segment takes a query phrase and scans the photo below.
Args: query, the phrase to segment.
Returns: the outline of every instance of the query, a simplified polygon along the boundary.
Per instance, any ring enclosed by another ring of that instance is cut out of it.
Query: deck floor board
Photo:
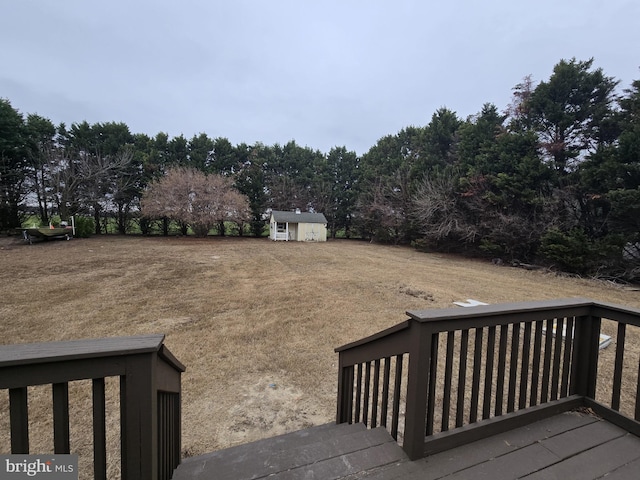
[[[264,440],[185,460],[175,473],[173,480],[190,480],[214,478],[224,480],[254,480],[264,478],[276,480],[316,479],[329,480],[469,480],[484,478],[495,480],[512,480],[520,478],[529,480],[606,479],[616,480],[636,477],[640,467],[640,438],[589,413],[567,412],[538,422],[411,462],[389,434],[383,429],[366,430],[363,425],[327,425]]]

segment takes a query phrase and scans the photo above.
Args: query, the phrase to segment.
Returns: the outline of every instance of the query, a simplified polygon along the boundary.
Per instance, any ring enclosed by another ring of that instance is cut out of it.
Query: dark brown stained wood
[[[353,417],[354,399],[354,376],[355,372],[353,366],[346,368],[346,382],[345,392],[344,407],[348,413],[347,418],[348,423],[353,423],[354,421]],[[341,418],[341,422],[345,420]]]
[[[257,478],[283,479],[288,478],[316,478],[329,479],[342,477],[389,464],[406,461],[406,455],[383,428],[364,430],[356,424],[347,429],[335,430],[336,426],[311,429],[232,448],[185,460],[174,474],[174,480],[191,479],[212,479],[246,480]]]
[[[516,449],[503,455],[499,455],[493,458],[486,456],[486,460],[447,478],[458,478],[462,479],[481,478],[511,479],[537,472],[539,473],[525,478],[576,478],[576,472],[582,471],[589,472],[590,477],[577,476],[581,478],[594,478],[608,471],[607,469],[594,472],[591,468],[575,464],[574,456],[588,456],[590,452],[600,448],[608,449],[607,445],[627,436],[626,432],[605,422],[598,421],[542,440],[525,448]],[[543,473],[558,470],[558,465],[567,465],[572,463],[572,470],[562,467],[564,475],[556,476]],[[636,439],[636,449],[640,444],[640,439]],[[636,454],[640,458],[640,449]],[[568,460],[562,464],[558,462]],[[528,458],[534,456],[540,458]]]
[[[340,365],[338,369],[338,396],[336,418],[336,423],[341,423],[345,422],[349,423],[353,423],[353,412],[354,366],[344,367]]]
[[[106,448],[106,412],[105,389],[105,378],[97,378],[92,380],[93,412],[93,439],[94,461],[94,478],[97,480],[106,480],[107,465]]]
[[[635,437],[631,440],[626,432],[605,422],[599,421],[549,437],[529,446],[491,457],[484,453],[486,459],[447,478],[460,479],[486,478],[499,479],[507,479],[523,477],[530,479],[585,478],[596,478],[625,463],[640,457],[640,439]],[[611,451],[620,448],[623,452],[610,458],[605,458]],[[636,452],[630,453],[634,447]]]
[[[158,457],[157,446],[158,438],[157,417],[156,363],[150,355],[135,355],[127,358],[127,373],[124,377],[126,395],[122,406],[121,421],[125,421],[121,429],[121,436],[126,439],[127,445],[136,446],[122,451],[123,472],[132,478],[157,478]]]
[[[62,361],[71,359],[75,360],[101,357],[118,356],[142,353],[158,352],[164,339],[164,335],[158,335],[150,335],[77,340],[43,343],[4,345],[0,346],[0,367]]]
[[[509,430],[527,425],[583,406],[583,398],[578,396],[572,396],[550,403],[544,404],[481,421],[447,432],[442,432],[425,438],[425,445],[424,456],[431,455],[465,444],[477,441],[492,435],[503,433]]]
[[[374,393],[365,392],[362,396],[364,402],[373,402],[371,413],[367,404],[364,421],[370,424],[368,414],[373,414],[372,422],[377,425],[379,362],[388,356],[390,347],[409,354],[409,380],[406,390],[404,446],[411,459],[420,458],[418,429],[422,427],[425,435],[423,454],[428,454],[516,427],[526,421],[530,421],[593,402],[595,411],[604,411],[606,418],[633,431],[640,431],[640,424],[590,400],[596,393],[599,337],[602,318],[636,325],[639,311],[601,304],[581,298],[557,301],[485,306],[469,309],[449,309],[434,311],[409,312],[411,321],[372,337],[371,344],[364,340],[350,345],[341,351],[340,365],[344,365],[342,353],[348,352],[350,361],[366,359],[367,371],[374,362],[374,380],[367,376],[365,389],[373,383]],[[438,352],[438,337],[441,332],[447,332],[446,352],[440,360]],[[612,395],[612,405],[619,408],[622,376]],[[469,331],[474,328],[473,366],[469,365]],[[620,352],[616,352],[616,364],[623,365],[624,333]],[[452,402],[456,407],[455,430],[450,430]],[[442,425],[439,433],[434,433],[434,421],[441,414]],[[496,368],[496,337],[498,324],[500,328]],[[640,417],[640,402],[636,402],[636,411]],[[444,378],[442,384],[436,385],[440,375]],[[640,396],[640,381],[636,387]],[[489,333],[484,340],[485,327]],[[453,386],[455,374],[457,385]]]
[[[509,378],[507,405],[507,413],[515,411],[516,382],[517,380],[517,370],[519,353],[520,335],[520,323],[516,323],[512,325],[512,335],[510,345],[510,355]]]
[[[360,351],[366,352],[371,345],[376,345],[373,351],[384,349],[400,351],[391,353],[391,355],[402,353],[406,353],[405,347],[407,338],[412,321],[407,319],[405,321],[375,334],[336,348],[335,352],[344,355],[347,364],[361,363],[368,360],[374,360],[375,357],[368,358],[367,353],[354,353],[355,356],[353,360],[349,357],[351,351],[355,352]],[[364,359],[360,360],[360,355],[364,355]]]
[[[128,440],[126,433],[129,429],[128,420],[126,413],[127,385],[127,381],[125,377],[121,375],[120,380],[120,428],[121,432],[120,439],[122,456],[121,454],[121,475],[123,479],[129,478],[128,467],[128,463],[126,460],[128,448],[130,443]]]
[[[564,318],[558,318],[556,325],[556,334],[554,340],[554,347],[552,369],[551,391],[550,396],[550,400],[556,400],[558,396],[560,380],[560,375],[563,341],[564,343],[563,332],[565,325]]]
[[[96,377],[107,377],[125,374],[125,357],[109,357],[107,358],[95,358],[76,360],[68,360],[50,363],[34,364],[23,364],[4,367],[0,365],[0,388],[11,388],[24,386],[26,382],[30,385],[41,385],[57,383],[62,383]]]
[[[179,420],[180,416],[179,407],[180,398],[179,394],[173,393],[161,392],[158,398],[158,429],[160,436],[158,444],[159,452],[158,472],[160,480],[169,480],[174,470],[180,464],[180,437],[179,433],[180,425]]]
[[[638,459],[633,461],[619,467],[607,474],[604,480],[627,480],[637,478],[638,474],[640,471],[640,459]]]
[[[531,385],[529,406],[533,406],[539,404],[539,399],[538,394],[541,359],[542,342],[543,334],[543,321],[535,321],[534,340]]]
[[[640,437],[640,422],[630,418],[589,398],[583,398],[584,406],[593,410],[595,414],[607,421],[639,437]]]
[[[329,440],[344,435],[349,435],[359,432],[368,431],[362,423],[344,424],[327,423],[259,440],[211,452],[198,456],[185,458],[182,465],[188,469],[195,469],[204,462],[217,461],[222,459],[233,462],[241,461],[251,454],[258,456],[267,456],[275,452],[287,451],[296,448],[300,448]]]
[[[92,379],[93,391],[93,450],[94,479],[106,479],[106,461],[107,455],[106,432],[105,377],[119,377],[121,385],[120,392],[121,424],[120,428],[122,468],[122,479],[156,479],[160,467],[166,479],[180,460],[180,373],[186,369],[162,344],[164,335],[146,335],[144,336],[58,342],[43,344],[31,344],[0,346],[0,388],[9,390],[10,409],[11,446],[14,453],[29,453],[28,411],[27,392],[30,385],[52,384],[53,449],[56,454],[70,453],[72,444],[69,425],[69,381]],[[160,392],[172,396],[171,409],[166,409],[166,418],[158,419],[157,403]],[[162,450],[159,456],[158,445],[170,447]]]
[[[157,405],[158,411],[158,432],[162,432],[168,430],[170,426],[168,419],[170,415],[169,410],[168,399],[166,394],[159,394]],[[166,437],[160,433],[160,437],[158,443],[159,457],[165,457],[168,455],[170,447]],[[168,480],[169,478],[168,465],[169,461],[158,463],[158,480]]]
[[[551,465],[557,461],[557,457],[547,450],[542,446],[538,444],[533,444],[526,447],[514,451],[508,454],[478,464],[447,477],[447,480],[466,480],[484,478],[494,480],[511,480],[519,478],[529,473]]]
[[[493,374],[495,350],[496,328],[497,327],[493,326],[488,328],[487,348],[487,352],[485,368],[485,383],[484,388],[483,409],[482,418],[486,419],[490,417],[491,409],[491,404],[493,381]]]
[[[610,303],[597,301],[599,302],[593,302],[590,311],[591,315],[596,317],[609,319],[635,326],[640,326],[640,309],[636,308],[612,304]]]
[[[54,423],[54,452],[57,454],[70,454],[70,448],[69,413],[69,406],[68,383],[52,384],[53,417]]]
[[[497,379],[496,394],[495,415],[498,416],[502,415],[503,411],[506,365],[506,361],[508,342],[508,325],[505,324],[500,326],[500,334],[499,351],[498,364]]]
[[[182,417],[182,395],[174,395],[175,400],[173,413],[174,415],[174,425],[176,434],[173,439],[174,447],[174,464],[176,468],[180,464],[181,460],[182,444],[182,432],[181,434],[182,425],[181,421]]]
[[[429,435],[433,434],[434,430],[436,395],[437,379],[438,361],[439,339],[439,334],[436,333],[432,335],[431,342],[431,357],[429,363],[430,365],[428,382],[427,413],[425,434]]]
[[[586,365],[587,375],[588,380],[587,385],[586,396],[590,398],[596,398],[596,390],[599,352],[601,325],[601,317],[590,316],[588,323],[589,329],[586,341],[588,345],[587,349],[589,356],[589,360]]]
[[[181,373],[185,370],[177,368],[174,364],[168,363],[158,355],[156,363],[156,368],[158,376],[158,381],[157,386],[159,391],[178,393],[181,391]]]
[[[419,480],[424,473],[424,466],[419,465],[415,462],[403,461],[396,461],[380,467],[378,467],[374,470],[365,471],[357,474],[350,475],[343,478],[350,480],[359,480],[363,479],[370,480],[407,480],[417,478]]]
[[[396,365],[394,385],[392,420],[391,436],[397,441],[398,429],[400,405],[402,385],[403,356],[403,355],[396,355]]]
[[[416,459],[421,457],[423,453],[424,434],[426,425],[427,385],[427,374],[429,370],[429,364],[431,357],[433,331],[429,327],[414,323],[411,328],[412,334],[409,349],[410,353],[407,376],[405,411],[405,423],[403,447],[410,459]]]
[[[546,330],[544,346],[544,354],[542,374],[541,398],[540,403],[544,403],[549,401],[550,380],[553,338],[554,338],[553,331],[554,318],[551,318],[546,321]]]
[[[527,405],[527,391],[529,375],[529,364],[531,344],[531,340],[532,322],[526,322],[524,326],[523,342],[521,366],[520,384],[518,408],[523,410]]]
[[[562,381],[560,393],[561,398],[569,395],[570,382],[571,362],[573,345],[574,317],[568,317],[567,320],[566,332],[564,346],[562,376]]]
[[[511,452],[528,446],[547,438],[555,437],[563,432],[596,422],[596,418],[584,414],[565,413],[532,423],[525,426],[487,437],[481,440],[463,445],[431,455],[414,463],[423,467],[419,477],[408,477],[423,480],[431,480],[445,478],[449,475]],[[476,480],[470,476],[469,480]]]
[[[576,394],[585,396],[586,392],[586,386],[588,382],[586,376],[589,372],[584,368],[579,367],[587,364],[589,360],[588,343],[584,343],[586,324],[585,317],[576,317],[574,324],[574,337],[572,351],[571,366],[569,394],[572,395]]]
[[[10,416],[11,444],[11,454],[29,454],[28,412],[28,396],[27,387],[21,388],[13,388],[9,390]]]
[[[407,315],[418,322],[435,322],[456,319],[492,318],[496,316],[506,316],[517,322],[526,321],[521,318],[528,315],[534,315],[540,318],[549,318],[545,315],[548,310],[559,310],[564,311],[568,310],[586,312],[596,304],[592,300],[581,298],[573,298],[545,301],[531,301],[486,305],[482,305],[466,309],[454,308],[406,311]],[[635,313],[639,309],[634,309],[612,305],[611,310],[617,309],[621,312],[631,311]]]
[[[614,410],[619,411],[620,407],[621,386],[622,380],[622,374],[624,362],[624,354],[626,330],[626,324],[622,323],[618,323],[616,342],[616,352],[613,381],[611,407]]]
[[[483,329],[480,328],[475,329],[474,354],[474,363],[472,379],[471,400],[469,416],[469,422],[473,423],[477,420],[478,414],[479,393],[480,387],[480,376],[482,364],[482,357]]]
[[[288,470],[270,478],[274,480],[298,480],[302,478],[314,478],[330,480],[335,480],[343,478],[347,475],[355,475],[359,472],[370,470],[405,460],[403,452],[399,450],[398,446],[391,443],[374,446],[366,450],[361,450],[334,457],[315,463],[312,467],[304,466]],[[314,473],[312,477],[308,476],[309,469]]]
[[[545,440],[540,443],[560,458],[568,458],[617,438],[627,435],[626,431],[605,421],[600,420],[584,426],[567,431],[561,434]]]
[[[377,422],[379,394],[379,389],[380,369],[381,363],[380,359],[376,359],[374,363],[373,393],[372,405],[371,424],[371,428],[377,428]]]
[[[391,357],[385,357],[384,362],[383,385],[382,399],[381,410],[381,426],[386,427],[387,425],[388,406],[389,398],[389,393],[391,365]]]
[[[371,366],[371,362],[366,362],[365,365],[364,395],[363,402],[363,415],[362,420],[365,425],[368,425],[369,404],[370,394],[370,382]]]
[[[362,384],[362,364],[357,364],[356,388],[355,415],[355,422],[357,423],[361,421],[361,406]]]
[[[176,370],[180,372],[186,371],[186,367],[169,351],[167,347],[163,344],[158,352],[158,357],[162,360],[167,364],[171,366]]]
[[[447,342],[445,366],[444,383],[442,419],[441,431],[449,431],[449,422],[451,399],[452,372],[453,368],[454,343],[455,341],[455,332],[453,330],[447,333]]]
[[[580,453],[556,463],[527,477],[530,480],[554,478],[575,478],[576,472],[588,472],[589,478],[598,478],[626,464],[640,459],[640,439],[632,435],[627,434]]]
[[[459,360],[458,383],[456,410],[456,427],[461,427],[464,423],[464,415],[466,411],[464,407],[465,401],[466,373],[468,350],[468,342],[469,330],[462,330],[460,344]]]

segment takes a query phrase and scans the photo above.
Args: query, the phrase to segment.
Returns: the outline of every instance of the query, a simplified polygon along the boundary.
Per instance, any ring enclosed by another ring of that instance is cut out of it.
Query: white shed
[[[324,215],[320,213],[302,212],[298,209],[295,211],[272,211],[270,221],[270,239],[274,240],[295,241],[310,241],[323,242],[327,240],[327,221]]]

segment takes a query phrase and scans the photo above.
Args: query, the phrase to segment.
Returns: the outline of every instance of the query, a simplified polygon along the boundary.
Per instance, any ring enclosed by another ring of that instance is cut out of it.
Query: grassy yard
[[[405,320],[405,310],[451,307],[453,301],[471,298],[491,303],[571,297],[586,297],[640,308],[640,294],[635,290],[593,280],[562,277],[543,271],[530,271],[447,255],[422,253],[406,248],[340,240],[317,244],[288,243],[246,238],[152,238],[105,236],[79,240],[42,242],[29,246],[14,240],[2,240],[0,247],[0,344],[154,333],[165,333],[167,347],[188,368],[183,377],[183,449],[188,456],[334,420],[338,357],[332,349]],[[6,391],[0,395],[0,452],[8,452]],[[49,412],[43,407],[35,411],[30,419],[35,429],[50,430]],[[84,414],[74,415],[72,429],[84,430]],[[86,401],[77,409],[90,408],[89,392]]]

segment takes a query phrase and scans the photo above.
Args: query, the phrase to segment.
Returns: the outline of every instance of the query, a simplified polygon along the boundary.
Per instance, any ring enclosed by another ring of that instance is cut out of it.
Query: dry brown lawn
[[[601,281],[562,277],[543,271],[530,271],[447,255],[422,253],[406,247],[392,247],[352,241],[332,241],[316,244],[274,242],[264,239],[214,238],[145,238],[106,236],[68,241],[49,241],[28,246],[16,240],[2,240],[0,251],[0,343],[6,344],[154,333],[165,333],[167,347],[188,368],[183,377],[183,451],[191,455],[334,420],[338,357],[332,349],[405,320],[405,310],[450,307],[453,301],[472,298],[491,303],[573,297],[586,297],[640,308],[640,292]],[[31,424],[51,426],[47,410],[32,415]],[[5,426],[7,395],[0,396],[3,419],[0,426]],[[0,451],[8,451],[6,431],[0,433]]]

